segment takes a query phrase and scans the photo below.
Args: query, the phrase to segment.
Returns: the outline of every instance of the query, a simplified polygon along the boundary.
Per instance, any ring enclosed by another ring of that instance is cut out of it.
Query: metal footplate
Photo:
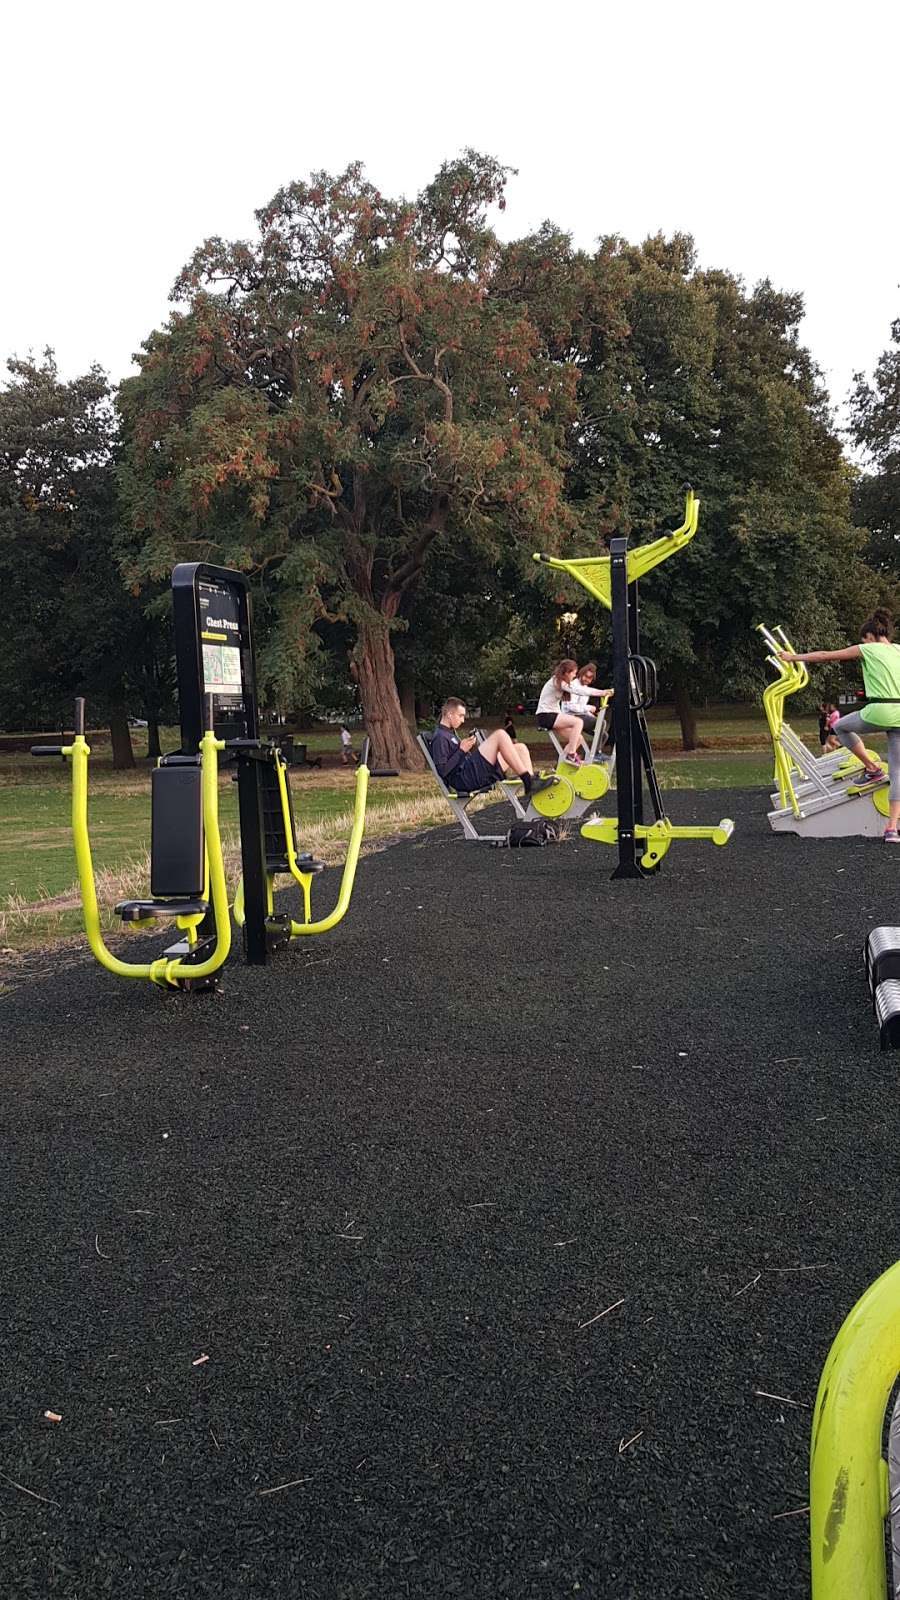
[[[712,826],[677,825],[664,818],[652,824],[635,824],[634,839],[644,845],[644,851],[640,859],[641,870],[652,871],[660,863],[673,842],[680,840],[707,840],[719,846],[726,846],[733,833],[734,821],[727,818]],[[583,824],[580,831],[583,837],[611,844],[618,842],[618,820],[614,818],[599,818]]]

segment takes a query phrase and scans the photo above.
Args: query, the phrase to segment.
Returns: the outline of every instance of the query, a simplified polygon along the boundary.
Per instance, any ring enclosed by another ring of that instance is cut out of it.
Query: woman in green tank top
[[[867,702],[860,712],[853,712],[838,720],[833,729],[840,741],[860,759],[873,783],[885,778],[884,768],[868,759],[861,735],[881,730],[887,735],[890,782],[888,825],[883,837],[887,843],[900,843],[898,824],[900,820],[900,646],[892,643],[893,622],[887,611],[877,609],[861,628],[861,643],[837,650],[824,650],[799,653],[779,652],[783,660],[810,663],[861,659]]]

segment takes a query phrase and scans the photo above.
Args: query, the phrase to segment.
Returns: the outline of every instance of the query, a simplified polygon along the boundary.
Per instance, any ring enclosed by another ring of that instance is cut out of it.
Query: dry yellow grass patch
[[[72,913],[81,910],[80,889],[76,881],[61,894],[28,903],[19,895],[8,895],[0,904],[0,946],[27,945],[39,939],[45,942],[71,935]],[[453,821],[445,802],[432,785],[418,793],[397,796],[368,812],[361,855],[382,849],[395,835]],[[147,895],[150,872],[149,852],[144,852],[113,868],[97,868],[95,878],[102,925],[106,931],[121,931],[112,911],[117,902]],[[299,826],[302,848],[332,866],[344,860],[353,821],[352,808],[342,813]],[[233,891],[241,872],[239,837],[235,829],[222,832],[226,875]],[[492,799],[490,795],[476,799],[470,810],[480,809]],[[353,777],[348,772],[348,801],[352,795]],[[333,774],[328,774],[329,787],[333,787]]]

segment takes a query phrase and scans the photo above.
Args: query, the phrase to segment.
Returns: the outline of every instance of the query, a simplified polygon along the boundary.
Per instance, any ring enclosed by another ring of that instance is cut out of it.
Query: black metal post
[[[264,817],[261,787],[261,766],[253,751],[238,751],[238,793],[244,904],[244,921],[243,938],[245,958],[248,964],[266,965],[268,953],[266,930],[267,904],[267,890]]]
[[[634,580],[628,587],[628,636],[629,658],[629,710],[631,729],[632,787],[634,807],[634,822],[641,825],[644,820],[643,771],[644,765],[644,749],[638,725],[640,718],[633,705],[633,683],[630,657],[640,655],[640,633],[638,581]]]
[[[640,751],[635,749],[632,734],[630,655],[629,589],[627,573],[627,538],[612,539],[610,546],[613,665],[613,723],[615,738],[618,833],[618,865],[612,874],[613,878],[638,878],[642,876],[635,854],[635,757],[637,761],[637,798],[640,799]]]

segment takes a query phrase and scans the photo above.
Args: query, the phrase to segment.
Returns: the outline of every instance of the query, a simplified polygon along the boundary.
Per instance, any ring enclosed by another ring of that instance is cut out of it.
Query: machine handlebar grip
[[[85,707],[86,703],[84,697],[76,697],[75,704],[75,732],[76,736],[84,736],[85,730]]]
[[[30,754],[35,757],[52,756],[62,755],[63,745],[35,745],[30,747]]]
[[[363,739],[359,760],[359,765],[368,767],[371,744],[371,739],[367,736]],[[398,769],[370,769],[369,776],[373,778],[383,778],[399,776]]]

